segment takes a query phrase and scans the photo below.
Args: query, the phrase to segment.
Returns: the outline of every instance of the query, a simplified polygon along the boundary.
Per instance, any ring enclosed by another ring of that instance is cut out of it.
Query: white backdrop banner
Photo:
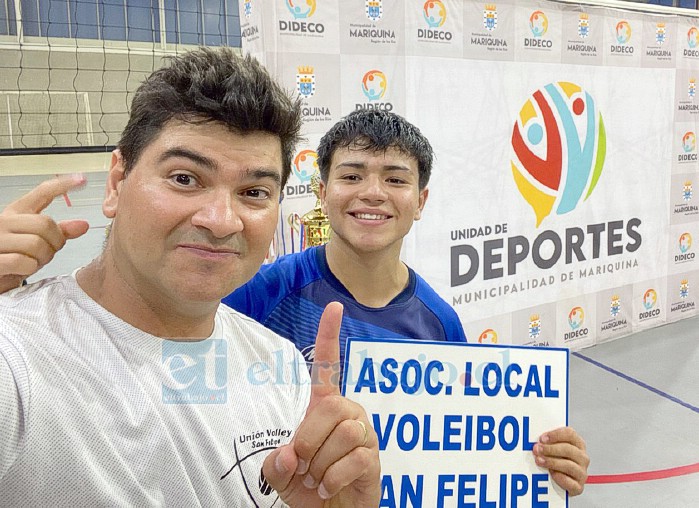
[[[274,256],[303,249],[299,218],[316,203],[308,182],[317,167],[315,149],[322,134],[343,115],[363,107],[397,112],[416,124],[431,141],[436,155],[426,211],[404,242],[403,257],[457,311],[472,342],[583,347],[696,314],[696,295],[699,273],[692,240],[699,235],[699,209],[694,191],[698,170],[696,138],[699,109],[696,86],[699,69],[699,20],[690,16],[662,15],[544,1],[483,3],[468,0],[380,1],[251,0],[240,3],[244,50],[257,56],[283,83],[303,96],[306,142],[298,149],[285,193]]]

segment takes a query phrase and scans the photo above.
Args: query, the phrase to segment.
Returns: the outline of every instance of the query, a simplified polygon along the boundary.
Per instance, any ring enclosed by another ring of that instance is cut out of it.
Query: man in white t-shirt
[[[254,59],[237,57],[229,50],[199,50],[174,58],[168,67],[154,72],[135,94],[128,123],[111,162],[102,210],[113,223],[102,255],[73,274],[43,281],[0,295],[0,504],[14,506],[160,505],[175,506],[278,506],[280,501],[291,506],[377,506],[380,496],[378,443],[362,407],[342,397],[331,381],[334,369],[321,366],[339,359],[338,337],[342,308],[338,303],[329,305],[319,326],[313,383],[295,346],[253,321],[218,304],[221,298],[251,278],[263,261],[277,224],[279,196],[290,170],[290,160],[300,127],[299,108]],[[4,209],[2,227],[11,232],[20,226],[29,233],[10,235],[12,243],[0,247],[0,263],[17,264],[22,252],[41,252],[24,260],[29,271],[48,261],[65,240],[79,235],[87,228],[80,220],[56,225],[37,213],[61,190],[81,183],[80,177],[49,182]]]

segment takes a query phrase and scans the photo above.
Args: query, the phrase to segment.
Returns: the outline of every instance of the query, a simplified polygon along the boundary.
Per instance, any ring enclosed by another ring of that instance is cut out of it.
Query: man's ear
[[[108,218],[112,219],[116,216],[121,186],[126,176],[123,158],[119,150],[117,149],[112,152],[110,167],[107,179],[106,186],[105,196],[102,207],[104,215]]]
[[[419,200],[418,209],[415,211],[414,220],[420,220],[422,211],[423,210],[429,194],[429,189],[426,187],[419,192]]]
[[[321,210],[327,217],[327,212],[325,203],[326,191],[326,187],[325,183],[321,180],[319,180],[319,196],[321,204]]]

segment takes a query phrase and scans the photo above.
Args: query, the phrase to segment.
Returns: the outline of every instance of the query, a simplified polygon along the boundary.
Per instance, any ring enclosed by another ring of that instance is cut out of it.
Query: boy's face
[[[226,126],[216,123],[193,124],[172,120],[145,149],[128,175],[124,176],[123,160],[117,151],[113,156],[103,209],[106,216],[114,219],[107,247],[119,276],[144,299],[161,305],[191,302],[215,302],[249,280],[258,270],[267,252],[277,224],[282,166],[280,138],[267,133],[256,132],[243,135],[231,132]]]
[[[376,152],[363,150],[351,145],[336,150],[333,154],[326,184],[321,182],[320,193],[323,210],[327,215],[334,235],[333,241],[342,241],[357,252],[375,252],[387,249],[400,249],[403,237],[408,233],[414,221],[419,219],[428,194],[427,189],[419,190],[418,161],[394,148]]]

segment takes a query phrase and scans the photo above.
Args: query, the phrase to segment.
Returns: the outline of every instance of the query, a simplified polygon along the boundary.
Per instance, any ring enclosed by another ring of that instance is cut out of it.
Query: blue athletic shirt
[[[263,265],[258,273],[247,283],[223,299],[223,303],[254,319],[282,336],[292,340],[308,362],[313,361],[315,340],[319,321],[325,306],[334,300],[343,304],[344,310],[340,334],[341,365],[344,365],[345,340],[349,337],[368,338],[397,338],[465,342],[465,333],[456,312],[417,274],[410,267],[408,286],[383,308],[368,307],[359,303],[329,269],[324,246],[308,248],[300,253],[285,255],[272,264]]]

